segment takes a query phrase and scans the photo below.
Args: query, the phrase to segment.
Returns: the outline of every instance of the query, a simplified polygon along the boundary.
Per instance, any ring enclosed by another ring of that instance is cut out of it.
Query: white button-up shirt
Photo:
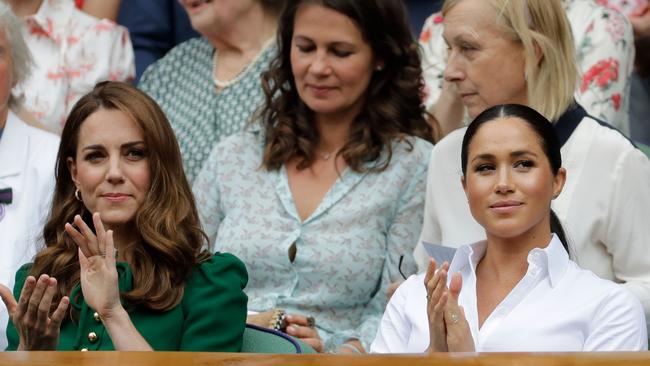
[[[602,125],[590,117],[584,117],[561,149],[563,164],[567,172],[566,182],[560,196],[552,202],[551,207],[561,221],[569,241],[572,260],[601,277],[620,283],[640,299],[646,311],[646,317],[650,319],[650,256],[648,252],[650,240],[650,160],[617,131]],[[423,227],[420,241],[455,248],[461,245],[485,239],[485,231],[472,217],[460,180],[462,175],[460,159],[462,139],[466,129],[459,129],[449,134],[435,145],[429,165]],[[425,271],[429,257],[419,243],[414,253],[419,270]],[[579,116],[567,112],[556,125]]]
[[[561,352],[584,351],[627,351],[647,349],[647,334],[644,314],[639,300],[621,286],[599,277],[570,260],[559,239],[554,235],[548,247],[532,249],[528,256],[528,270],[522,279],[492,312],[479,330],[476,294],[476,268],[486,251],[486,242],[482,241],[460,247],[452,260],[449,273],[461,272],[463,287],[459,296],[459,305],[463,305],[477,352]],[[429,345],[429,331],[426,307],[426,289],[424,283],[424,274],[412,276],[400,286],[391,299],[384,315],[376,338],[371,347],[371,352],[382,353],[423,353]]]
[[[11,188],[13,192],[13,203],[3,204],[5,212],[4,217],[0,218],[0,247],[2,251],[0,257],[0,283],[13,290],[15,273],[21,265],[32,261],[37,249],[38,238],[42,235],[43,228],[51,207],[51,200],[55,183],[54,171],[59,143],[59,137],[28,125],[11,111],[8,114],[4,131],[0,139],[0,189]],[[5,331],[8,321],[8,314],[5,306],[0,303],[0,350],[4,350],[7,344]]]

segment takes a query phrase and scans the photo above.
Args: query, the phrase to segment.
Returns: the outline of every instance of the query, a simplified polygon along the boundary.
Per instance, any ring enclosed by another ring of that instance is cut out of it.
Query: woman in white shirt
[[[396,353],[462,351],[516,351],[537,352],[560,351],[605,351],[644,350],[647,346],[647,335],[643,310],[639,301],[622,287],[581,268],[569,258],[562,226],[550,207],[551,201],[560,195],[566,179],[560,152],[560,143],[551,123],[530,107],[512,104],[492,107],[481,113],[467,128],[461,145],[462,184],[473,218],[484,228],[487,239],[459,248],[450,264],[444,263],[437,272],[435,260],[431,260],[426,274],[411,276],[394,294],[383,317],[378,334],[370,351]]]
[[[30,260],[37,251],[36,239],[43,228],[51,199],[55,182],[54,171],[59,142],[59,138],[55,135],[41,130],[27,124],[18,113],[22,108],[21,100],[11,95],[13,88],[27,78],[32,69],[32,56],[21,34],[21,24],[6,4],[0,1],[0,247],[2,251],[0,258],[0,283],[11,288],[14,283],[14,274],[23,263]],[[7,345],[5,330],[9,317],[4,306],[0,306],[0,349],[4,350]]]
[[[563,161],[568,173],[562,195],[551,204],[571,240],[571,260],[601,277],[622,284],[639,298],[650,319],[650,256],[646,255],[650,233],[650,160],[619,132],[589,115],[574,99],[577,76],[576,56],[570,26],[559,0],[536,0],[518,1],[496,0],[447,0],[444,5],[444,37],[450,48],[444,77],[459,96],[472,119],[487,108],[497,104],[516,103],[531,106],[551,121],[560,139]],[[419,241],[456,248],[461,245],[485,239],[485,231],[472,217],[459,181],[461,175],[460,154],[464,129],[458,129],[439,141],[433,149],[429,166],[423,228]],[[429,257],[419,244],[414,253],[420,270],[426,270]]]

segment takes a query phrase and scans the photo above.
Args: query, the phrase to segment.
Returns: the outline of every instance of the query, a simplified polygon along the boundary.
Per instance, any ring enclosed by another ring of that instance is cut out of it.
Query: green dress
[[[173,351],[240,352],[247,313],[247,297],[243,291],[248,279],[244,264],[236,257],[230,254],[217,253],[213,257],[197,266],[186,282],[182,301],[175,308],[162,313],[143,308],[137,308],[129,310],[130,319],[143,337],[154,350]],[[108,332],[95,312],[85,303],[79,284],[73,290],[70,297],[72,306],[79,312],[79,321],[72,322],[68,317],[61,326],[60,338],[57,350],[115,350]],[[117,263],[119,288],[122,293],[132,289],[132,272],[127,263]],[[26,263],[17,271],[14,291],[14,296],[18,299],[31,265]],[[7,326],[8,350],[16,350],[19,342],[18,335],[11,320]]]

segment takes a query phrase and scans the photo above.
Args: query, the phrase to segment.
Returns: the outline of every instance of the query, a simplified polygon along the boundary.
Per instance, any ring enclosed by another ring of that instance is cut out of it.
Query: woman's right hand
[[[8,310],[9,315],[18,334],[19,338],[18,350],[55,350],[59,342],[60,328],[69,304],[69,297],[63,297],[54,312],[50,315],[50,308],[57,289],[57,280],[43,273],[37,281],[33,276],[28,276],[24,283],[18,303],[13,296],[10,289],[0,284],[0,295]]]
[[[430,343],[427,352],[448,352],[446,326],[444,320],[444,312],[447,300],[447,272],[449,268],[448,262],[444,262],[440,268],[436,272],[436,261],[431,258],[425,277],[424,282],[427,294],[427,312],[429,324]]]

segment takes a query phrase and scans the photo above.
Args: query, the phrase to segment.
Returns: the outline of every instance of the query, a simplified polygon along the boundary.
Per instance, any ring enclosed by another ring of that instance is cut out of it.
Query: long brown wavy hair
[[[133,274],[133,290],[121,295],[128,305],[141,306],[158,311],[166,311],[177,305],[183,297],[184,285],[194,266],[210,257],[210,252],[204,249],[208,243],[206,235],[202,232],[192,192],[184,173],[179,148],[170,124],[157,104],[145,94],[129,84],[117,82],[103,82],[96,85],[93,91],[81,98],[72,109],[63,130],[56,165],[56,183],[50,215],[43,232],[45,246],[36,256],[29,274],[37,276],[45,272],[58,280],[58,292],[53,303],[53,309],[63,296],[68,296],[80,280],[80,269],[77,246],[65,233],[63,224],[72,222],[75,215],[80,213],[89,226],[93,227],[91,215],[82,202],[75,198],[75,187],[67,163],[68,158],[75,159],[80,129],[86,119],[99,109],[118,110],[126,114],[142,129],[151,173],[151,185],[144,202],[137,212],[134,225],[141,238],[139,245],[134,246],[131,267]]]
[[[348,140],[337,155],[343,157],[347,165],[355,171],[381,172],[388,166],[392,157],[392,141],[414,135],[432,142],[433,130],[424,118],[425,112],[421,99],[423,84],[418,47],[411,34],[403,2],[399,0],[290,0],[280,16],[277,40],[278,44],[278,54],[262,77],[262,84],[265,95],[265,106],[260,110],[266,138],[262,165],[269,170],[276,170],[293,158],[298,158],[298,169],[306,169],[316,160],[316,150],[320,137],[313,123],[313,113],[299,97],[292,72],[290,56],[295,15],[299,7],[307,3],[315,3],[342,13],[353,20],[372,49],[375,59],[383,61],[383,70],[374,72],[366,91],[364,106],[351,125]],[[384,159],[378,160],[384,150],[388,151]],[[365,164],[375,162],[369,167]]]

